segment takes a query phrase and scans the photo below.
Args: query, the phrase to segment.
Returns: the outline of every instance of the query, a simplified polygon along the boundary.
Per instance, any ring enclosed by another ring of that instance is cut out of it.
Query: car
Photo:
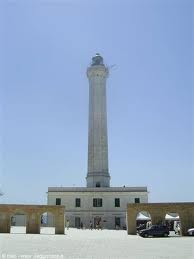
[[[142,230],[139,231],[139,235],[142,237],[157,236],[164,237],[168,237],[168,236],[170,232],[169,233],[169,228],[165,225],[152,225],[150,228]]]
[[[190,236],[194,236],[194,228],[190,228],[189,230],[188,228],[187,234]]]

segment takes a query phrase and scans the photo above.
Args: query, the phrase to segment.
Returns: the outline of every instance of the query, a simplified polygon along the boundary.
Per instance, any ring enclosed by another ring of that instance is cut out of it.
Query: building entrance
[[[120,217],[115,217],[115,228],[118,229],[121,227]]]
[[[76,228],[80,228],[81,222],[80,217],[75,217],[75,226]]]
[[[94,228],[96,229],[97,228],[98,229],[101,225],[101,217],[97,217],[99,216],[95,217],[94,218]]]

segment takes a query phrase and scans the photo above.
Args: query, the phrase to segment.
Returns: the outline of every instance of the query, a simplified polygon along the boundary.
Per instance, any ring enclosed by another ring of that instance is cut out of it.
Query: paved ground
[[[138,236],[127,235],[126,231],[106,230],[84,230],[70,229],[66,231],[66,235],[52,235],[44,234],[40,235],[12,234],[0,234],[0,259],[14,259],[18,258],[27,259],[93,259],[125,259],[129,258],[140,259],[178,259],[182,258],[187,259],[194,259],[194,237],[179,237],[157,238],[151,238],[145,239]],[[43,233],[47,233],[45,229]]]

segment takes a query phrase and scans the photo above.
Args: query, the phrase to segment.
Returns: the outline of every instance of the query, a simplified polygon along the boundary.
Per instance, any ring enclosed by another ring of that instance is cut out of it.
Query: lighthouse
[[[148,203],[148,196],[147,187],[129,187],[125,185],[124,186],[110,187],[110,178],[108,160],[108,144],[107,121],[106,88],[107,79],[109,75],[109,68],[104,64],[103,57],[97,53],[92,59],[87,71],[87,75],[89,83],[89,106],[88,141],[88,162],[86,180],[86,187],[73,186],[67,187],[48,187],[48,205],[65,205],[65,216],[69,221],[69,226],[72,227],[81,228],[81,223],[88,229],[92,223],[95,227],[98,224],[103,222],[103,228],[108,229],[114,229],[116,228],[125,229],[127,224],[126,217],[126,209],[128,203]]]
[[[106,95],[106,82],[109,74],[109,70],[104,64],[103,59],[101,55],[97,53],[92,59],[91,65],[87,68],[87,75],[89,82],[89,118],[88,141],[88,168],[86,180],[87,180],[87,187],[110,187],[110,178],[108,164],[108,145],[107,122],[107,118]]]

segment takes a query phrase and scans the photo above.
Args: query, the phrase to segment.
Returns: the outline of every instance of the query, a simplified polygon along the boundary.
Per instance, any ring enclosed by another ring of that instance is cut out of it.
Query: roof
[[[147,192],[147,187],[99,187],[95,188],[83,187],[48,187],[48,192]]]
[[[179,215],[174,216],[176,215],[174,215],[166,214],[165,219],[168,220],[179,220],[179,218],[180,220]]]
[[[148,215],[146,215],[140,212],[139,214],[138,212],[137,219],[138,220],[151,220],[150,216]]]

